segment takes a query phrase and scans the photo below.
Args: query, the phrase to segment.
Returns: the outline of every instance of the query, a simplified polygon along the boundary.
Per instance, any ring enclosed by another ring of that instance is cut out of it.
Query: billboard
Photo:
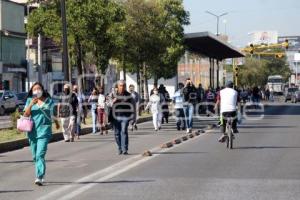
[[[282,43],[285,42],[286,39],[289,40],[289,47],[288,51],[300,51],[300,36],[281,36],[279,37],[278,38],[278,43]]]
[[[264,44],[274,44],[278,42],[278,32],[276,31],[256,31],[249,34],[251,37],[251,43],[255,45]]]

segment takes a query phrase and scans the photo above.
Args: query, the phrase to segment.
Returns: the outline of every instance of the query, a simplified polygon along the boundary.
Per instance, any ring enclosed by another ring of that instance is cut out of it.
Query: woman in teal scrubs
[[[40,186],[43,185],[43,179],[45,175],[46,169],[45,157],[47,150],[47,146],[52,136],[52,119],[54,103],[50,96],[44,89],[43,85],[40,83],[35,83],[31,88],[29,92],[24,111],[24,117],[31,117],[34,125],[31,131],[27,133],[32,154],[35,165],[35,171],[36,177],[35,184]],[[59,125],[58,121],[54,120],[56,124],[56,128],[59,129]]]

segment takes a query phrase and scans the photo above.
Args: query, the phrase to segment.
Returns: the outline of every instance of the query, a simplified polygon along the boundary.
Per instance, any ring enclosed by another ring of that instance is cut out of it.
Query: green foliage
[[[21,114],[18,110],[18,109],[13,113],[11,115],[12,125],[13,129],[16,129],[17,125],[17,121],[21,116]],[[16,132],[16,133],[20,133],[17,129]]]
[[[286,59],[285,57],[281,58],[276,58],[272,55],[273,56],[262,56],[259,58],[255,58],[247,57],[244,65],[240,67],[239,68],[239,83],[240,85],[245,87],[260,86],[264,86],[266,85],[268,76],[273,75],[282,75],[285,81],[286,80],[287,82],[288,76],[289,78],[291,72],[287,64]]]
[[[138,67],[147,66],[148,77],[161,78],[170,78],[176,74],[177,64],[180,58],[184,53],[184,25],[189,25],[189,15],[184,9],[183,0],[117,0],[113,1],[103,0],[67,0],[66,5],[68,36],[69,53],[71,56],[71,62],[77,64],[80,69],[79,60],[89,59],[89,61],[93,60],[98,67],[99,71],[104,72],[106,69],[110,59],[114,59],[128,71],[136,72]],[[60,0],[53,0],[51,1],[42,1],[41,6],[30,14],[27,29],[31,36],[36,36],[40,34],[53,39],[57,44],[61,44],[62,33],[61,29],[60,4]],[[90,59],[92,54],[95,59]]]
[[[151,1],[141,0],[127,0],[123,5],[126,11],[126,20],[124,30],[124,50],[122,53],[125,63],[132,63],[124,65],[128,67],[128,71],[136,71],[137,67],[147,66],[147,72],[149,77],[157,78],[168,78],[173,77],[176,73],[177,65],[180,58],[184,53],[184,48],[183,44],[184,38],[184,30],[183,26],[189,24],[189,14],[184,9],[182,0],[155,0]]]

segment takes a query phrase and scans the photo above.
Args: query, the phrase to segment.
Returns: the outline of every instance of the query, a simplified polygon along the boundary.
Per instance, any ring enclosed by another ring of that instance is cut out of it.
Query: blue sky
[[[228,35],[229,35],[229,39],[232,44],[238,46],[245,46],[250,40],[250,36],[247,34],[254,31],[266,31],[271,30],[278,31],[279,36],[294,35],[300,35],[300,0],[183,0],[184,2],[185,9],[190,12],[190,20],[191,24],[185,28],[185,33],[208,31],[215,33],[217,25],[216,18],[206,13],[207,10],[219,15],[225,12],[230,13],[220,19],[219,30],[220,33],[225,34],[225,28]],[[222,21],[224,20],[228,21],[225,23]]]

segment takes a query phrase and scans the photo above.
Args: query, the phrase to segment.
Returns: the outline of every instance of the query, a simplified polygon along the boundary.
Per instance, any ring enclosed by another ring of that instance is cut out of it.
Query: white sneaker
[[[188,133],[190,133],[190,129],[188,127],[186,131]]]
[[[36,177],[35,183],[36,185],[41,186],[43,185],[43,179],[37,178]]]

